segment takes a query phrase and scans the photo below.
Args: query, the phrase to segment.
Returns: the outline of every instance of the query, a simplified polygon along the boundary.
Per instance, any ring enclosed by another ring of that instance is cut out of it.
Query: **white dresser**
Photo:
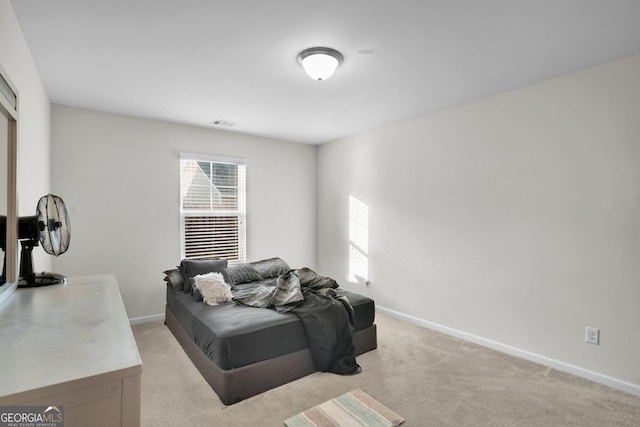
[[[51,405],[64,406],[64,427],[85,426],[140,426],[141,361],[114,276],[105,275],[70,278],[67,284],[17,290],[0,305],[0,405]]]

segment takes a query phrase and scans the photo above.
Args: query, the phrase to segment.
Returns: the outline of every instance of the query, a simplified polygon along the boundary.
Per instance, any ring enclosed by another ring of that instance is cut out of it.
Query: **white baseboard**
[[[487,347],[497,351],[525,359],[554,369],[581,377],[622,391],[636,396],[640,396],[640,385],[631,383],[587,370],[583,368],[520,349],[501,343],[470,334],[465,332],[421,319],[416,317],[383,307],[376,306],[376,310],[389,315],[406,320],[412,323],[431,329]]]
[[[130,325],[141,324],[155,321],[164,320],[166,314],[162,313],[160,314],[152,315],[134,318],[129,319],[129,321]]]

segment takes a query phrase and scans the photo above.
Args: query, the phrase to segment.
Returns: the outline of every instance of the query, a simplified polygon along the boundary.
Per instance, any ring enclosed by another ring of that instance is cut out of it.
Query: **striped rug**
[[[375,427],[398,426],[403,423],[404,419],[361,390],[356,389],[298,414],[284,421],[285,425],[289,427],[355,427],[370,426]]]

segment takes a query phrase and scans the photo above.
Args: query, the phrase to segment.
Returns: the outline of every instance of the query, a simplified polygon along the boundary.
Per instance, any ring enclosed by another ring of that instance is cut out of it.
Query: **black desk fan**
[[[20,217],[18,221],[18,238],[21,244],[20,266],[18,287],[33,287],[51,285],[61,283],[66,283],[66,277],[60,274],[48,272],[34,273],[32,254],[32,249],[40,244],[47,254],[58,256],[66,252],[69,246],[71,228],[68,214],[64,201],[58,196],[48,194],[39,199],[35,216]]]

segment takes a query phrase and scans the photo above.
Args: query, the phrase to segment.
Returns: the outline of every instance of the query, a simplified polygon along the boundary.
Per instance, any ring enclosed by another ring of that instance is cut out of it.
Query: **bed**
[[[252,287],[258,287],[270,283],[292,269],[279,257],[250,263],[227,267],[226,261],[214,260],[184,260],[178,268],[165,271],[166,291],[166,314],[165,323],[203,377],[226,406],[313,373],[317,370],[303,321],[293,312],[279,312],[273,309],[248,306],[232,302],[209,305],[204,303],[196,288],[193,280],[196,276],[210,272],[220,273],[235,288],[230,292],[238,294]],[[338,288],[334,290],[338,297],[346,297],[352,310],[352,333],[356,356],[377,348],[374,301],[367,297]]]

